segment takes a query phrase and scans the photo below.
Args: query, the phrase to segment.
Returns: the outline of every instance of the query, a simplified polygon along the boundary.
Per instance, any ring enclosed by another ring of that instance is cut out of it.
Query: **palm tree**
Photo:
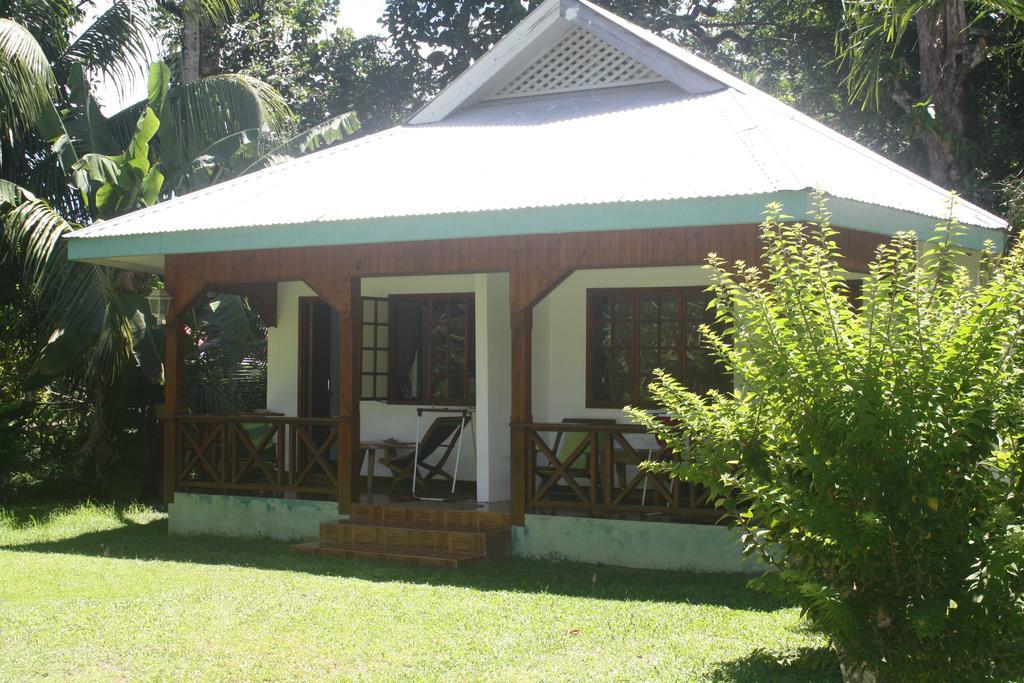
[[[121,83],[145,52],[143,36],[144,19],[130,0],[118,0],[74,40],[67,39],[69,27],[81,18],[81,10],[69,0],[0,0],[0,71],[0,133],[4,137],[0,165],[0,267],[15,269],[46,313],[41,332],[46,341],[35,367],[40,380],[74,374],[93,396],[92,429],[82,452],[101,468],[110,459],[104,414],[111,385],[127,370],[138,366],[145,355],[159,360],[154,325],[143,296],[153,279],[124,271],[67,261],[65,235],[97,217],[115,215],[259,166],[275,153],[311,140],[333,141],[330,131],[351,132],[355,126],[354,114],[339,117],[314,134],[293,138],[293,116],[278,92],[254,78],[228,74],[172,85],[169,68],[159,63],[150,67],[149,98],[110,117],[103,116],[89,89],[87,74],[98,71]],[[145,134],[146,172],[143,178],[131,173],[110,173],[135,137]],[[233,8],[234,0],[194,0],[195,11],[213,14]],[[103,198],[118,197],[116,202],[98,202],[97,188],[116,185],[117,192],[103,192]]]
[[[982,64],[991,52],[989,42],[994,28],[1024,20],[1024,3],[1020,0],[855,0],[844,3],[844,25],[836,37],[837,54],[847,68],[846,80],[851,100],[860,100],[864,106],[877,106],[884,93],[918,123],[920,138],[927,153],[930,179],[945,187],[964,190],[964,159],[962,143],[966,129],[968,88],[972,72]],[[920,77],[916,92],[906,76],[909,70],[895,56],[915,35]]]

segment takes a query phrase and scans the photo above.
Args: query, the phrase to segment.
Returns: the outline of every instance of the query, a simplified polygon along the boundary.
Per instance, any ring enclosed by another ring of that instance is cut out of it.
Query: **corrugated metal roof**
[[[75,232],[77,238],[297,224],[621,202],[754,195],[789,190],[822,189],[830,195],[940,219],[946,215],[949,197],[943,190],[788,108],[731,88],[691,97],[669,83],[656,84],[482,103],[459,111],[439,123],[402,126],[286,163]],[[998,229],[1005,225],[998,217],[959,199],[953,215],[963,224]]]

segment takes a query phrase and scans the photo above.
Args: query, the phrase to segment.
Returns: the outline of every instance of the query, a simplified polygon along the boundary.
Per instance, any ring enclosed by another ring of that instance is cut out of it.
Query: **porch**
[[[441,470],[447,475],[418,494],[452,500],[507,504],[512,525],[523,526],[528,514],[617,520],[713,523],[718,516],[701,490],[642,470],[643,461],[673,461],[677,455],[625,419],[620,406],[637,402],[650,369],[675,358],[680,377],[694,386],[717,386],[721,379],[697,352],[693,332],[704,316],[700,294],[708,282],[700,264],[710,250],[729,258],[756,259],[755,225],[470,239],[345,247],[167,256],[166,283],[174,298],[169,322],[167,377],[168,412],[165,421],[165,495],[170,502],[177,491],[335,502],[342,515],[390,490],[395,471],[382,464],[390,442],[407,457],[439,413],[424,412],[436,408],[468,419]],[[239,415],[191,415],[184,411],[181,330],[189,303],[210,290],[248,292],[269,326],[267,412]],[[840,236],[854,270],[868,258],[877,237],[845,230]],[[412,302],[422,345],[410,356],[397,310]],[[399,499],[410,493],[400,486]]]
[[[419,503],[411,494],[409,480],[403,485],[391,472],[380,472],[381,462],[369,455],[378,442],[362,443],[352,462],[353,477],[346,483],[345,455],[336,456],[345,419],[285,417],[254,414],[250,415],[170,415],[163,418],[174,432],[174,491],[306,500],[337,500],[343,487],[351,490],[350,504]],[[635,424],[512,423],[510,428],[524,432],[526,440],[523,513],[713,523],[719,516],[703,491],[692,485],[671,480],[665,475],[647,473],[638,466],[645,462],[671,462],[679,459],[667,446],[658,443]],[[441,496],[431,501],[435,507],[463,509],[498,505],[503,511],[513,512],[513,496],[483,499],[476,479],[458,479],[454,492],[435,486],[419,492],[423,496]],[[495,458],[509,467],[511,457]],[[646,448],[637,441],[652,444]]]

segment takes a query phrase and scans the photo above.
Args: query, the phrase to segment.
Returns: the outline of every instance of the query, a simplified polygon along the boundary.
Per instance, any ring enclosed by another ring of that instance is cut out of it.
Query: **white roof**
[[[673,45],[581,0],[550,0],[405,125],[270,168],[78,231],[75,238],[118,237],[194,231],[198,240],[204,231],[249,227],[290,226],[288,231],[301,231],[304,224],[334,224],[340,239],[350,221],[480,213],[480,234],[487,234],[487,216],[500,211],[709,198],[749,197],[821,189],[831,196],[935,220],[948,215],[949,193]],[[579,63],[581,50],[595,41],[564,40],[569,33],[584,31],[599,38],[606,48],[580,88],[557,74],[560,52]],[[961,199],[952,207],[956,219],[966,225],[1000,230],[1003,220]],[[528,86],[534,90],[526,97],[508,97]],[[524,78],[521,74],[539,61],[542,65]]]

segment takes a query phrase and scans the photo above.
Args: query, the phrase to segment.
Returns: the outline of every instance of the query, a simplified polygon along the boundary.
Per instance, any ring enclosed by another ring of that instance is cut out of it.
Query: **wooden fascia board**
[[[811,208],[810,190],[741,196],[564,206],[429,216],[414,216],[319,224],[315,223],[269,226],[252,226],[211,230],[137,234],[69,239],[69,259],[126,267],[125,262],[139,262],[143,256],[234,251],[241,243],[253,250],[401,242],[615,230],[759,223],[767,203],[782,203],[788,214],[803,218]],[[927,238],[941,219],[838,197],[830,197],[828,207],[837,226],[888,235],[909,230]],[[1001,247],[1006,235],[1005,230],[966,225],[958,241],[965,248],[980,250],[988,239]]]

